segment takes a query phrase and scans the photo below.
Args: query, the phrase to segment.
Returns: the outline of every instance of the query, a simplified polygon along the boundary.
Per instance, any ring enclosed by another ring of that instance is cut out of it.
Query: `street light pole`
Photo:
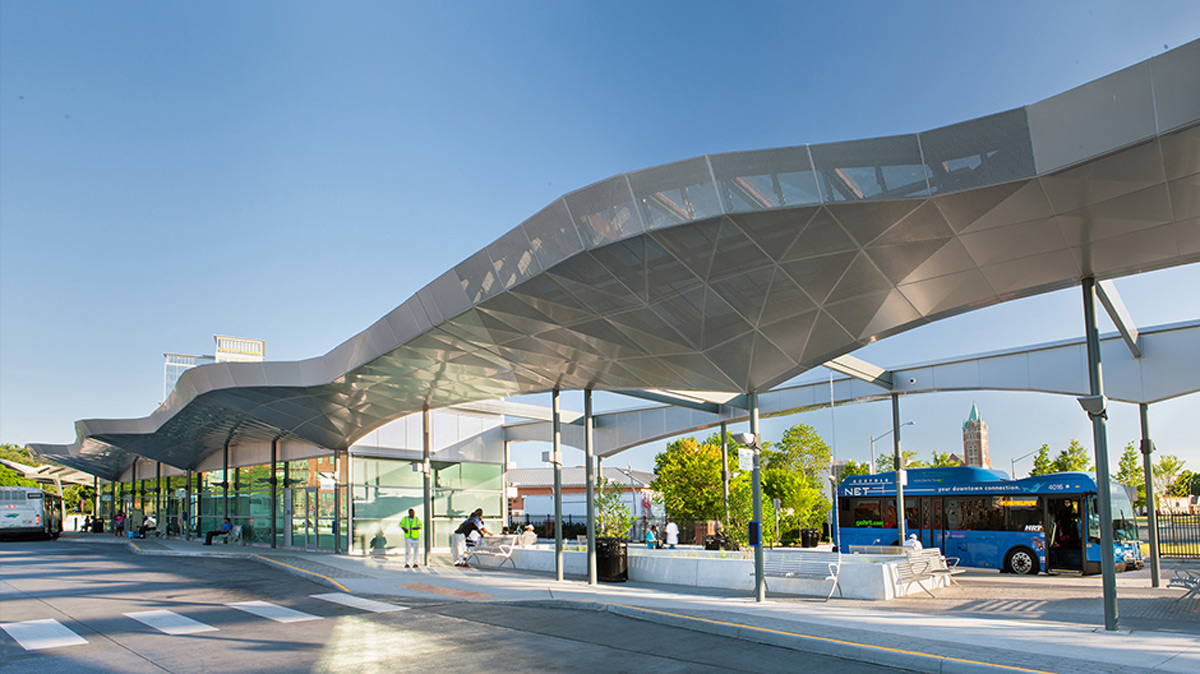
[[[1015,468],[1015,462],[1023,459],[1038,453],[1041,450],[1035,450],[1035,451],[1027,453],[1014,459],[1010,459],[1010,476],[1012,479],[1016,479]]]
[[[890,429],[882,434],[871,438],[871,472],[873,475],[876,471],[875,460],[875,442],[893,433],[895,429]],[[916,421],[909,421],[899,425],[902,426],[915,425]]]

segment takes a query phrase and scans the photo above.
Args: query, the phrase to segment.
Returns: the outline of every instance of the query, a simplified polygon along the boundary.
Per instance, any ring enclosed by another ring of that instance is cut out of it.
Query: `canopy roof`
[[[959,312],[1075,285],[1084,277],[1107,279],[1200,260],[1200,40],[1044,101],[931,131],[891,137],[705,156],[619,175],[564,196],[429,284],[372,326],[321,357],[297,362],[225,363],[200,366],[184,372],[170,398],[148,418],[77,421],[77,443],[65,446],[38,445],[43,456],[107,477],[118,475],[135,454],[187,469],[227,443],[293,437],[338,450],[391,419],[430,407],[559,389],[621,390],[650,388],[761,391],[866,344]]]

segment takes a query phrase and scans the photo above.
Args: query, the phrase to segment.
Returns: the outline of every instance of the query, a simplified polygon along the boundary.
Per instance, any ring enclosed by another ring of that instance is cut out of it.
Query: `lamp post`
[[[765,600],[765,584],[764,561],[762,542],[762,515],[760,463],[761,455],[761,447],[759,435],[755,427],[755,432],[738,434],[735,438],[740,444],[753,451],[752,476],[752,488],[753,518],[752,527],[757,527],[757,531],[751,530],[748,540],[754,549],[755,571],[755,600],[760,602]]]
[[[871,472],[873,475],[876,471],[875,458],[875,442],[893,433],[895,429],[889,429],[888,431],[878,436],[871,437]],[[915,421],[909,421],[900,425],[901,427],[911,425],[915,425]]]
[[[1038,453],[1040,449],[1025,454],[1014,459],[1010,459],[1010,476],[1012,479],[1016,479],[1015,470],[1015,462],[1023,459]]]

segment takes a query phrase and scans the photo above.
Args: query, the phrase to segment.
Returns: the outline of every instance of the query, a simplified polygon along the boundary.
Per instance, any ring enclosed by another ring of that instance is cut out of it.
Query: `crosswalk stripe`
[[[309,596],[322,600],[347,606],[377,613],[381,613],[406,610],[408,607],[376,601],[350,594],[334,592],[336,593],[315,594]]]
[[[0,623],[0,628],[6,632],[26,650],[38,650],[66,646],[88,644],[86,640],[54,619],[44,619],[9,623]]]
[[[290,623],[321,619],[320,617],[260,600],[228,603],[227,606],[282,623]]]
[[[167,634],[172,635],[184,635],[205,632],[218,631],[218,628],[206,624],[168,610],[147,610],[149,611],[130,612],[123,614],[146,625]]]

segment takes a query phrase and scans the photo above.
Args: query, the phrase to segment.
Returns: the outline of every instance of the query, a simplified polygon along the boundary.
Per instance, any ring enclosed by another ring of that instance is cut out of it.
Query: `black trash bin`
[[[597,537],[596,541],[597,551],[597,576],[599,581],[606,582],[624,582],[628,580],[628,554],[627,541],[621,538],[605,537]]]
[[[818,546],[820,538],[820,531],[816,529],[800,529],[801,546],[805,548],[811,548]]]

